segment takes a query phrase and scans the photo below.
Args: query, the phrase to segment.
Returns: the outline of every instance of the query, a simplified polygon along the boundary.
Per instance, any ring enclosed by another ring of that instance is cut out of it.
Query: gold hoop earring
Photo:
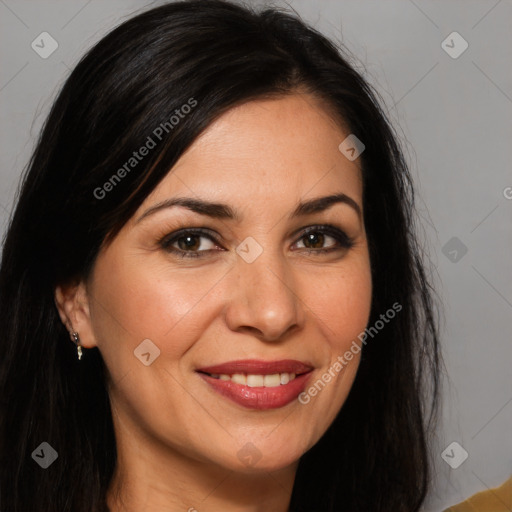
[[[73,338],[73,341],[77,347],[77,349],[78,359],[81,360],[83,354],[82,352],[82,348],[80,344],[80,340],[79,336],[77,332],[72,332],[71,334]]]

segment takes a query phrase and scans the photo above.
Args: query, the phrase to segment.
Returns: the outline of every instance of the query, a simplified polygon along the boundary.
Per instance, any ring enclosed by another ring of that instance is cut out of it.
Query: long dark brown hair
[[[101,246],[112,239],[203,130],[228,109],[254,99],[305,91],[322,100],[331,114],[344,122],[367,147],[361,156],[365,226],[369,243],[373,288],[371,326],[397,301],[404,309],[364,347],[360,367],[348,399],[322,439],[301,458],[290,504],[291,512],[335,511],[410,512],[419,510],[429,485],[428,434],[435,418],[439,367],[437,318],[434,295],[425,273],[426,264],[415,230],[414,190],[405,160],[375,92],[353,66],[348,54],[295,16],[272,8],[259,12],[222,0],[194,0],[167,4],[135,16],[109,33],[84,56],[66,81],[51,110],[26,171],[4,243],[0,274],[0,510],[8,512],[106,512],[106,496],[116,463],[116,447],[103,360],[96,348],[78,363],[75,349],[53,303],[55,286],[88,276]],[[94,192],[111,178],[156,129],[193,96],[198,105],[174,127],[163,132],[157,147],[103,197]],[[31,459],[32,451],[45,440],[60,454],[57,462],[44,470]]]

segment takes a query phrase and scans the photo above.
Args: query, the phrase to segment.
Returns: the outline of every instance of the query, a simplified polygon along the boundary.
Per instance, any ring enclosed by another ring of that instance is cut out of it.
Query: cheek
[[[372,295],[372,286],[370,265],[364,259],[355,264],[328,275],[327,278],[314,280],[314,276],[310,276],[310,284],[309,291],[304,294],[305,302],[318,319],[318,326],[322,331],[324,339],[328,340],[331,353],[334,358],[343,353],[366,327],[370,314]]]
[[[169,364],[177,360],[200,336],[207,322],[211,320],[211,298],[215,293],[215,285],[221,282],[228,269],[219,266],[212,270],[199,273],[191,268],[168,269],[165,265],[142,262],[126,257],[120,258],[104,258],[95,269],[92,302],[93,327],[97,343],[104,357],[113,361],[114,365],[134,364],[133,351],[144,339],[150,339],[168,358]],[[128,359],[120,356],[125,353]]]
[[[133,424],[141,425],[149,431],[160,434],[172,432],[171,438],[178,444],[186,445],[187,419],[197,414],[197,403],[183,392],[184,375],[180,366],[184,356],[202,336],[218,309],[217,291],[227,270],[220,268],[198,272],[191,269],[178,269],[168,273],[165,265],[136,262],[125,257],[118,260],[105,258],[96,268],[94,274],[93,327],[99,349],[105,361],[110,377],[110,392],[113,405],[120,417],[130,417]],[[134,351],[147,338],[161,351],[153,364],[146,366],[134,355]],[[207,436],[207,430],[201,434]]]
[[[328,382],[329,392],[319,393],[319,404],[326,408],[327,415],[333,418],[345,400],[351,387],[356,374],[361,354],[359,348],[361,344],[358,336],[365,331],[369,320],[372,297],[372,287],[371,272],[368,260],[362,258],[352,265],[348,265],[336,273],[331,274],[328,279],[321,281],[322,286],[315,286],[308,295],[307,302],[315,306],[313,312],[318,319],[317,326],[326,342],[324,346],[324,359],[325,365],[322,369],[322,374]],[[343,362],[342,366],[338,363]]]

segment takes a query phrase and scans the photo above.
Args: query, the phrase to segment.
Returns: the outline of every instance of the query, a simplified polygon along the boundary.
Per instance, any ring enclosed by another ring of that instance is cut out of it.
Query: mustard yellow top
[[[444,512],[512,512],[512,477],[510,477],[504,484],[497,488],[495,488],[475,494],[467,500],[459,504],[453,506],[445,510]]]

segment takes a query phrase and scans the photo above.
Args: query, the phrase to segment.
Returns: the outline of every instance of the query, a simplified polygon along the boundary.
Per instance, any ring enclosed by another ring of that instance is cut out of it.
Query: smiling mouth
[[[231,362],[195,370],[205,380],[212,389],[222,396],[246,408],[262,410],[282,407],[295,400],[304,389],[314,366],[294,360],[284,360],[271,362],[252,360]]]
[[[249,374],[237,373],[232,375],[226,374],[206,374],[215,379],[233,382],[237,384],[246,385],[249,387],[263,387],[272,388],[287,384],[297,378],[295,373],[282,372],[284,373],[278,373],[265,375]]]

